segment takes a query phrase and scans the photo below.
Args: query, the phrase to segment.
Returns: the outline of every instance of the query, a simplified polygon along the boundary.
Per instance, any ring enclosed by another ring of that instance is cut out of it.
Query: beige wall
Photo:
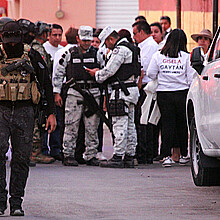
[[[8,16],[16,19],[21,18],[26,18],[34,22],[40,20],[49,23],[59,23],[64,29],[64,33],[71,25],[77,28],[81,25],[89,25],[95,28],[96,22],[96,0],[11,0],[9,5],[9,12]],[[60,3],[61,9],[65,14],[63,18],[61,19],[56,18],[55,14],[59,7],[59,1]]]
[[[188,51],[191,51],[193,47],[197,46],[196,42],[192,40],[191,35],[195,33],[199,33],[201,30],[205,28],[210,30],[211,32],[212,30],[212,12],[206,12],[182,11],[181,14],[181,28],[183,29],[187,36],[187,40],[188,42],[187,47]],[[168,15],[171,19],[171,24],[173,30],[177,27],[176,20],[176,11],[139,11],[139,14],[145,16],[149,24],[158,21],[162,15]],[[220,21],[220,13],[219,15],[219,23]]]

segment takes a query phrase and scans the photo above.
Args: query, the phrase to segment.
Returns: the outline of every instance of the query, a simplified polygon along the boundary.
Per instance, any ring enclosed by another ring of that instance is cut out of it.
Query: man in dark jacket
[[[46,129],[50,128],[50,132],[54,131],[56,126],[56,120],[54,115],[55,109],[53,98],[52,87],[49,77],[44,70],[44,66],[38,62],[36,62],[39,56],[41,57],[36,51],[32,50],[28,53],[24,52],[23,37],[21,29],[18,23],[14,21],[12,21],[5,24],[2,31],[2,39],[3,55],[0,60],[0,145],[0,215],[3,215],[7,207],[6,174],[6,154],[9,147],[8,140],[11,139],[12,150],[11,171],[9,190],[10,197],[9,201],[10,205],[10,215],[15,216],[23,216],[24,212],[22,209],[22,197],[23,197],[29,170],[29,160],[32,149],[33,138],[34,118],[34,114],[33,105],[38,103],[40,98],[40,94],[37,88],[38,83],[42,85],[45,90],[45,94],[48,104],[48,117],[46,125]]]

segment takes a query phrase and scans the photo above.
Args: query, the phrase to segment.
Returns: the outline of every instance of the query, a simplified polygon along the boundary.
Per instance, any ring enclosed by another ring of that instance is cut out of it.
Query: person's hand
[[[63,103],[63,101],[59,93],[55,93],[54,97],[55,99],[55,104],[60,107],[62,107]]]
[[[89,72],[91,76],[95,76],[96,71],[100,70],[97,68],[92,69],[86,68],[84,69],[88,72]]]
[[[54,131],[55,131],[57,123],[56,122],[56,118],[54,114],[50,114],[47,120],[45,129],[46,131],[47,129],[49,134]],[[48,130],[48,129],[50,125],[50,130]]]

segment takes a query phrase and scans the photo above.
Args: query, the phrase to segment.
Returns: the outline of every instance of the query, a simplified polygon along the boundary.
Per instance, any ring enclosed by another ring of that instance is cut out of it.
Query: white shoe
[[[169,156],[165,158],[162,164],[163,167],[171,167],[172,164],[175,164],[175,160],[174,162],[170,156]]]
[[[190,160],[190,158],[188,157],[180,156],[179,162],[182,166],[183,165],[189,162]]]
[[[107,159],[103,154],[103,152],[98,152],[96,156],[96,160],[97,159],[101,161],[107,161]]]

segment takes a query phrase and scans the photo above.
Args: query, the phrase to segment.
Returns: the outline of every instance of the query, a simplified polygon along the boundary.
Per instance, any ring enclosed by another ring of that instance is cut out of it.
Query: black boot
[[[10,211],[10,215],[13,216],[24,216],[24,211],[20,208],[16,208],[18,209],[11,209]]]
[[[18,198],[12,197],[9,199],[10,207],[10,215],[13,216],[24,216],[24,211],[22,209],[22,199],[17,197]]]
[[[5,202],[0,202],[0,216],[3,215],[4,215],[4,213],[7,208],[7,203]]]
[[[94,157],[93,158],[87,161],[86,162],[87,165],[92,166],[99,166],[99,162],[100,164],[99,160]]]
[[[100,166],[102,167],[113,168],[124,168],[124,163],[122,159],[122,156],[113,155],[113,156],[110,160],[106,161],[100,162]]]
[[[134,157],[133,156],[125,155],[123,162],[124,160],[124,167],[127,168],[134,168]]]
[[[63,164],[65,166],[78,166],[78,162],[76,161],[74,157],[64,157]]]

